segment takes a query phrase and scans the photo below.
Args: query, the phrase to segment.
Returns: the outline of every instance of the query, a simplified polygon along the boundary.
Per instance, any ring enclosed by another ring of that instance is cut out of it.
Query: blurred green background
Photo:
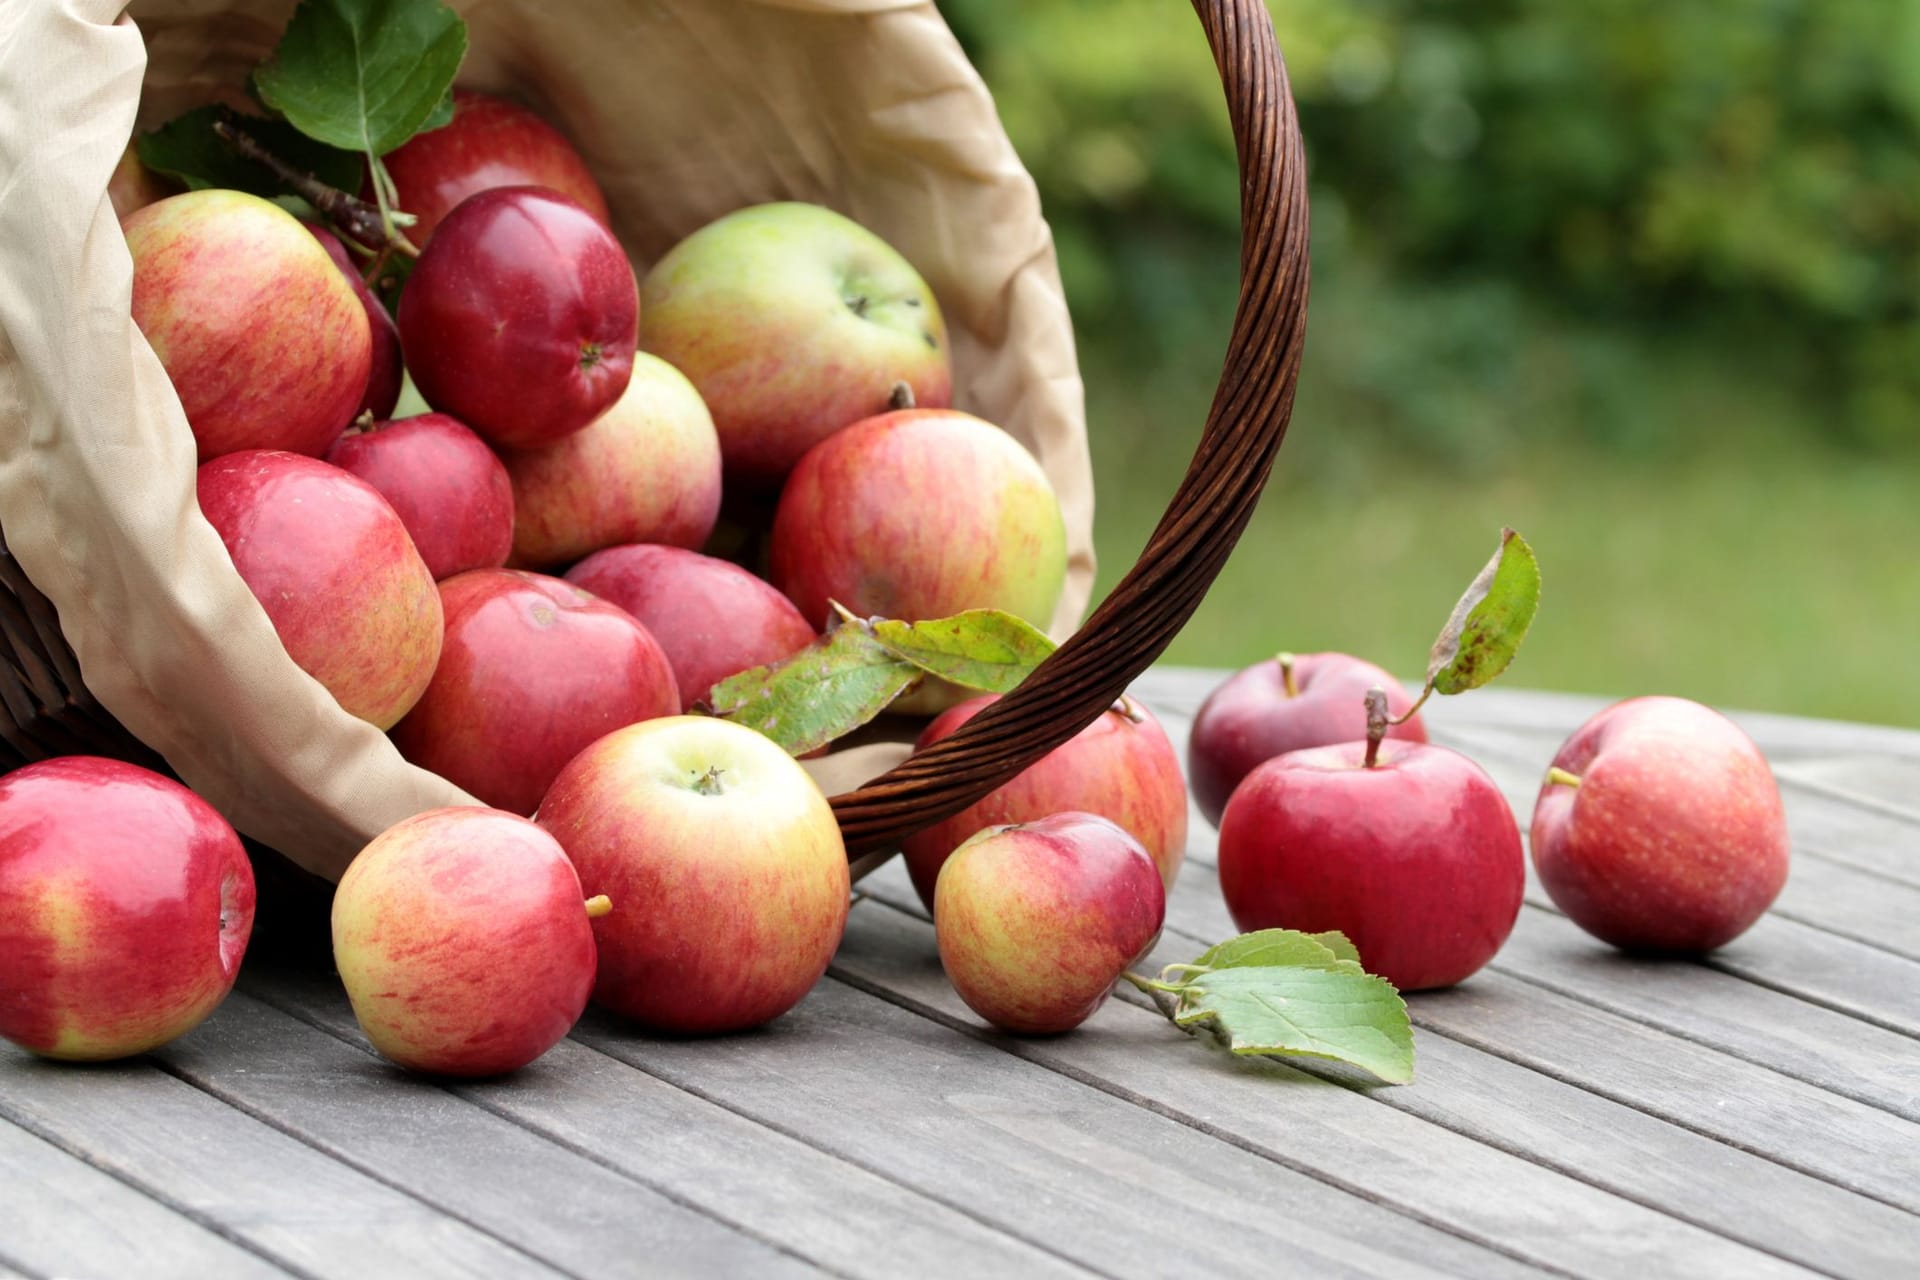
[[[1536,546],[1546,579],[1541,615],[1506,683],[1613,695],[1667,691],[1726,706],[1919,725],[1920,718],[1920,6],[1865,0],[1752,0],[1736,5],[1668,5],[1649,0],[1277,0],[1271,5],[1307,139],[1314,255],[1309,339],[1294,421],[1262,509],[1171,661],[1239,666],[1279,650],[1347,649],[1412,674],[1450,605],[1511,523]],[[1054,226],[1079,339],[1093,434],[1102,592],[1136,556],[1189,457],[1210,399],[1232,311],[1238,250],[1236,165],[1217,79],[1199,26],[1181,0],[939,0],[995,95]]]

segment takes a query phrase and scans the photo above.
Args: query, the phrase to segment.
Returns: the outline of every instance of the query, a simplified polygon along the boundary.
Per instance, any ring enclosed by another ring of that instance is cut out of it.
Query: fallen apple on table
[[[364,479],[385,497],[401,520],[436,582],[471,569],[501,567],[511,554],[514,523],[513,491],[506,468],[478,436],[447,414],[428,413],[395,421],[376,421],[349,429],[335,443],[324,460]]]

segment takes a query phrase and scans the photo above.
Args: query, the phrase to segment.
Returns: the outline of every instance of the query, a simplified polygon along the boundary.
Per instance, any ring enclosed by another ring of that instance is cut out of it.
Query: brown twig
[[[230,114],[212,125],[214,132],[240,155],[272,171],[280,181],[328,218],[339,232],[372,254],[396,252],[416,257],[419,251],[398,231],[389,232],[378,208],[321,181],[312,174],[295,169],[268,150],[236,124],[238,117]]]

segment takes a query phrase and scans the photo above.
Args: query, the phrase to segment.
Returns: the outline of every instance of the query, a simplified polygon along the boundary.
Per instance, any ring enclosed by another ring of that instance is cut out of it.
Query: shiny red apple
[[[1540,881],[1558,908],[1590,934],[1625,950],[1697,953],[1723,946],[1748,929],[1775,900],[1787,880],[1790,842],[1778,787],[1761,751],[1741,729],[1712,709],[1679,697],[1640,697],[1615,704],[1592,718],[1560,747],[1538,797],[1531,825],[1531,852]]]
[[[1286,752],[1362,739],[1368,730],[1364,696],[1375,685],[1387,691],[1390,716],[1404,715],[1414,703],[1393,676],[1367,661],[1338,652],[1282,656],[1238,671],[1210,693],[1201,706],[1190,731],[1187,758],[1189,778],[1198,808],[1217,827],[1233,789],[1257,765]],[[1406,722],[1388,727],[1388,738],[1418,742],[1428,741],[1424,725],[1417,714]]]
[[[393,730],[393,740],[407,759],[446,778],[488,805],[524,816],[532,813],[560,768],[589,744],[618,727],[680,711],[677,688],[668,659],[645,629],[627,613],[560,579],[512,570],[479,568],[439,584],[446,617],[446,641],[439,665],[415,709]]]
[[[369,412],[376,419],[386,419],[393,411],[400,393],[403,376],[401,346],[397,325],[385,306],[366,284],[359,267],[338,237],[327,229],[308,223],[309,229],[351,285],[368,319],[371,342],[371,360],[367,386],[354,416]]]
[[[234,829],[209,805],[179,783],[128,763],[74,755],[29,765],[0,778],[0,1036],[42,1056],[88,1062],[142,1053],[184,1034],[208,1015],[230,991],[248,943],[255,906],[255,884],[249,863]]]
[[[398,322],[406,365],[419,392],[432,408],[449,413],[496,446],[527,448],[549,445],[586,426],[617,401],[629,383],[636,344],[639,300],[632,269],[619,242],[591,212],[556,191],[524,186],[491,189],[469,198],[447,216],[415,264],[401,299]]]
[[[923,902],[933,907],[937,876],[950,853],[974,833],[990,826],[1030,822],[1063,811],[1084,811],[1113,821],[1141,842],[1159,869],[1164,885],[1170,888],[1185,856],[1188,814],[1187,795],[1176,754],[1159,722],[1139,702],[1127,697],[1073,738],[965,810],[907,837],[903,843],[906,865]],[[989,694],[960,703],[934,718],[917,738],[917,751],[949,736],[998,698]]]
[[[812,642],[817,636],[787,598],[740,566],[681,548],[655,545],[609,547],[586,558],[567,573],[567,580],[632,613],[660,643],[675,671],[683,706],[691,708],[708,694],[714,684],[741,671],[782,660]]]
[[[223,540],[235,567],[265,611],[290,658],[328,690],[344,710],[385,730],[401,718],[425,691],[441,654],[442,608],[431,575],[393,507],[367,482],[326,462],[277,451],[249,451],[225,455],[199,467],[196,487],[201,511]]]
[[[435,581],[472,569],[505,565],[512,546],[514,507],[510,479],[500,460],[475,434],[449,415],[431,413],[396,421],[380,421],[347,430],[329,451],[325,460],[356,475],[381,492],[399,516]]]
[[[1087,813],[1065,812],[1026,823],[985,828],[960,845],[939,871],[933,906],[937,942],[944,970],[964,1002],[987,1021],[1015,1033],[1048,1034],[1071,1030],[1097,1011],[1122,973],[1152,949],[1165,917],[1165,892],[1156,865],[1140,842],[1110,821]]]

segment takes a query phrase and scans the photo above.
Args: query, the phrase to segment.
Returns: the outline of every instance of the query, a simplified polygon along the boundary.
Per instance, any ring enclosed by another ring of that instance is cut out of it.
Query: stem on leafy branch
[[[414,255],[418,252],[396,232],[389,233],[387,220],[383,211],[320,181],[312,174],[295,169],[269,151],[236,124],[238,116],[227,112],[225,117],[212,125],[215,133],[239,155],[267,168],[286,185],[329,219],[343,235],[366,251],[382,252],[395,249]]]
[[[1277,653],[1275,660],[1279,668],[1286,697],[1290,699],[1299,696],[1299,691],[1294,670],[1297,659],[1296,655],[1290,652]]]
[[[1368,690],[1365,696],[1365,704],[1367,716],[1367,742],[1363,765],[1368,768],[1375,768],[1379,751],[1390,724],[1387,695],[1383,688],[1377,685]]]
[[[1128,695],[1123,694],[1115,702],[1109,710],[1130,722],[1137,724],[1143,722],[1144,714],[1139,704]]]
[[[1557,766],[1549,768],[1547,775],[1548,784],[1579,788],[1582,780],[1580,776]]]
[[[911,386],[906,381],[896,381],[891,388],[888,403],[889,409],[895,411],[916,408],[916,398]]]
[[[1157,981],[1131,971],[1124,971],[1122,977],[1150,997],[1161,1013],[1171,1021],[1175,1019],[1177,987]]]
[[[1434,691],[1434,687],[1431,681],[1423,687],[1419,697],[1409,709],[1402,715],[1389,721],[1389,725],[1398,725],[1407,722],[1423,707]]]
[[[588,899],[584,903],[585,913],[589,919],[596,919],[607,915],[612,909],[611,901],[607,895],[601,894]]]

